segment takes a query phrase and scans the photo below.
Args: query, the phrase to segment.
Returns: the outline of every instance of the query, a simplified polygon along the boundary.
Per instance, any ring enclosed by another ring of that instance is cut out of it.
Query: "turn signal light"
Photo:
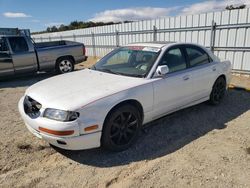
[[[54,135],[61,136],[65,136],[72,135],[74,132],[74,130],[60,131],[53,130],[44,128],[43,127],[39,127],[39,129],[40,131],[48,133]]]
[[[98,125],[94,125],[84,128],[84,131],[88,132],[86,131],[92,131],[98,129]]]

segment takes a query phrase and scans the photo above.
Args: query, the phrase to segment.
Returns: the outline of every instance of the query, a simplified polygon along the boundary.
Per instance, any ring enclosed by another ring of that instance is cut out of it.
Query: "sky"
[[[27,29],[31,29],[32,32],[46,30],[47,27],[55,25],[58,26],[62,24],[68,25],[72,21],[101,21],[105,22],[112,21],[116,22],[128,20],[134,21],[138,20],[149,19],[171,16],[208,12],[221,10],[225,9],[225,6],[229,4],[239,4],[243,3],[250,7],[250,0],[210,0],[206,1],[202,0],[0,0],[0,27],[6,27]]]

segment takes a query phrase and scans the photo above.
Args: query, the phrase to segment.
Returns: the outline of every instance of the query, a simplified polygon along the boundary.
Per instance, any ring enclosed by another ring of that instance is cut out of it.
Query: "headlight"
[[[55,109],[49,108],[47,108],[47,110],[46,108],[43,116],[47,118],[59,121],[63,121],[64,122],[69,121],[73,121],[77,119],[79,117],[79,113],[77,112],[67,111]]]

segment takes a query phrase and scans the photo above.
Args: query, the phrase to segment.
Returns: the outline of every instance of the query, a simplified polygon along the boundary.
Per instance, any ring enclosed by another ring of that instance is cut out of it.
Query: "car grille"
[[[23,106],[24,104],[24,110],[26,114],[33,118],[35,118],[39,116],[40,114],[40,110],[42,107],[42,105],[40,103],[28,96],[25,96],[24,102]]]

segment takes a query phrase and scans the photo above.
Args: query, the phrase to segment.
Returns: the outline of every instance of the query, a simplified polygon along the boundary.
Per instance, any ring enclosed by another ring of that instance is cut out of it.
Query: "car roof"
[[[145,42],[135,43],[131,43],[124,46],[142,46],[149,47],[162,48],[168,45],[176,43],[177,42],[170,42],[166,41],[160,42],[162,41],[158,42],[159,41],[155,42]]]
[[[190,45],[201,48],[206,51],[208,50],[207,47],[205,47],[201,45],[193,43],[182,42],[178,42],[164,41],[159,41],[155,42],[146,42],[134,43],[130,43],[123,46],[138,46],[149,47],[160,48],[176,45]]]

